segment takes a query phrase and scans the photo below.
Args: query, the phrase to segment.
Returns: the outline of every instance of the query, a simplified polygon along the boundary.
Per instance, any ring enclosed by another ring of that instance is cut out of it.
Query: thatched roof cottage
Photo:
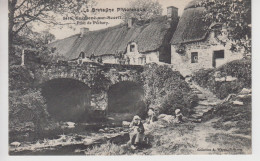
[[[172,6],[167,8],[168,9],[167,16],[163,16],[152,19],[145,21],[140,21],[133,19],[129,19],[128,23],[120,24],[116,26],[107,28],[102,30],[90,31],[86,28],[82,28],[80,33],[55,42],[49,44],[49,47],[54,48],[56,53],[63,55],[67,60],[75,60],[82,59],[83,62],[85,58],[102,58],[102,63],[127,63],[132,64],[141,65],[152,62],[160,62],[171,63],[171,51],[170,42],[173,34],[177,26],[178,20],[178,9]]]
[[[228,41],[225,34],[222,36],[216,36],[214,30],[220,27],[225,27],[220,24],[209,24],[203,21],[203,17],[205,9],[204,7],[198,7],[198,3],[203,0],[194,0],[189,3],[185,8],[183,14],[180,19],[176,30],[171,41],[171,57],[171,61],[174,67],[178,70],[184,75],[192,74],[191,73],[202,68],[212,68],[217,67],[221,65],[230,61],[243,58],[242,52],[233,52],[230,50],[231,46],[231,42]]]

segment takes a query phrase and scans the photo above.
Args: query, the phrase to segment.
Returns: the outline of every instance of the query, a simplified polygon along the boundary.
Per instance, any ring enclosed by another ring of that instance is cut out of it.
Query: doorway
[[[224,50],[217,50],[219,51],[214,51],[213,54],[213,63],[212,64],[214,68],[218,67],[223,64],[224,64],[224,59],[225,57]]]

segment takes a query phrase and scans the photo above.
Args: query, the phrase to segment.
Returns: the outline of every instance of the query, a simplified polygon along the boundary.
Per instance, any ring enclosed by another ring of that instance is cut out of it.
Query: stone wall
[[[37,68],[34,76],[35,78],[35,84],[41,84],[49,80],[55,79],[58,78],[69,78],[81,81],[88,85],[89,87],[93,86],[93,83],[97,83],[98,82],[92,79],[98,74],[102,74],[107,79],[109,83],[107,85],[106,89],[108,89],[110,85],[116,84],[118,82],[124,81],[128,81],[139,82],[140,80],[140,73],[142,72],[143,68],[144,67],[138,66],[124,65],[114,64],[96,65],[84,63],[85,64],[76,64],[72,65],[60,64],[54,64],[42,65]],[[105,80],[102,80],[102,81],[98,83],[104,83]]]
[[[223,50],[224,50],[224,59],[222,60],[218,59],[217,65],[216,67],[231,61],[233,60],[242,59],[243,57],[243,52],[234,52],[230,51],[231,46],[231,42],[227,42],[225,46],[221,43],[214,37],[214,33],[211,33],[206,40],[203,41],[184,44],[185,52],[182,54],[177,53],[176,50],[178,46],[176,45],[172,45],[171,48],[171,62],[175,68],[179,71],[184,75],[188,75],[195,71],[196,71],[203,68],[213,68],[213,55],[214,51]],[[191,53],[193,52],[198,52],[198,62],[196,63],[191,63]]]

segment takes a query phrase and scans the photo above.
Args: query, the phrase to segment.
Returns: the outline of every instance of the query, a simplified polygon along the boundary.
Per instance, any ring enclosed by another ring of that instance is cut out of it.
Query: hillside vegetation
[[[194,81],[200,86],[208,89],[214,93],[217,97],[221,99],[225,98],[230,94],[235,94],[239,92],[244,88],[251,88],[251,60],[248,60],[244,59],[246,60],[236,60],[223,65],[215,69],[202,69],[197,72],[193,74],[193,81]]]

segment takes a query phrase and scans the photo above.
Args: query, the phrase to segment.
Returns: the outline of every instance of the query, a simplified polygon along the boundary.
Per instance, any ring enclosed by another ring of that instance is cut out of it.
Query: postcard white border
[[[260,96],[260,29],[260,23],[259,19],[260,15],[260,10],[259,8],[260,4],[260,0],[252,0],[253,16],[253,55],[252,59],[253,63],[253,107],[252,114],[253,120],[252,127],[253,131],[252,138],[252,147],[253,155],[206,155],[202,156],[198,155],[185,155],[155,156],[114,156],[110,157],[106,156],[9,156],[8,153],[8,47],[8,0],[0,0],[0,56],[0,123],[0,161],[15,161],[19,160],[26,161],[34,161],[37,159],[38,161],[53,160],[58,161],[62,160],[63,161],[75,160],[79,161],[84,160],[93,160],[97,161],[102,160],[110,161],[121,160],[143,160],[141,161],[148,160],[150,161],[155,160],[186,160],[201,161],[205,160],[209,161],[222,160],[249,161],[260,160]]]

